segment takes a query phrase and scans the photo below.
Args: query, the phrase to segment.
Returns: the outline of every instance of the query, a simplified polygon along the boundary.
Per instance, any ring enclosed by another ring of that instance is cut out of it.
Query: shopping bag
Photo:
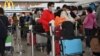
[[[5,46],[7,47],[11,46],[12,40],[12,36],[10,35],[8,35],[6,41]]]

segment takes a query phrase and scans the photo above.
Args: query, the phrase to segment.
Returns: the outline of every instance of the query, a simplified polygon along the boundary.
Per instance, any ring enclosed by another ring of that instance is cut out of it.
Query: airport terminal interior
[[[1,54],[3,54],[2,49],[2,47],[0,47],[0,55],[3,56],[100,56],[100,44],[94,44],[99,40],[100,40],[100,30],[99,23],[100,21],[98,17],[100,17],[99,12],[100,14],[100,0],[0,0],[0,25],[1,25],[5,26],[6,23],[3,22],[2,17],[2,11],[4,14],[6,18],[7,16],[8,23],[9,23],[7,27],[7,35],[6,37],[4,55]],[[0,27],[0,39],[3,39],[2,38],[1,33],[4,32],[4,28],[3,31],[1,26]],[[98,47],[98,49],[95,53],[95,50],[91,47],[97,45]],[[95,39],[91,38],[96,36],[99,37],[99,38],[95,40]],[[1,43],[3,43],[2,40],[0,40],[0,46],[2,46]],[[94,19],[98,19],[97,21]],[[4,12],[2,10],[3,8]],[[94,40],[94,42],[91,41]],[[99,6],[99,10],[98,8]],[[93,21],[92,19],[93,17]],[[95,26],[96,24],[96,28]]]

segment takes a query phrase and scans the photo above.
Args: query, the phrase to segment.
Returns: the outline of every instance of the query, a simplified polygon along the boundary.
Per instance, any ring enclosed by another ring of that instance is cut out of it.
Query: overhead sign
[[[8,8],[9,9],[14,8],[14,4],[13,4],[12,0],[5,0],[4,7],[4,8]]]
[[[18,2],[58,2],[62,0],[13,0],[11,1]],[[6,1],[4,0],[0,0],[1,1]]]
[[[83,0],[62,0],[65,2],[78,2]]]

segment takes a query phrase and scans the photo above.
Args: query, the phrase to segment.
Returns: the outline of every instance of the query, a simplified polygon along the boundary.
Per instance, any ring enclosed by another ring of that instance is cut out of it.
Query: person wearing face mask
[[[19,20],[19,24],[21,28],[21,36],[23,39],[23,33],[24,35],[23,31],[24,25],[24,19],[25,13],[23,13],[25,12],[21,13],[21,16]]]
[[[54,19],[54,3],[53,2],[49,2],[47,6],[48,6],[48,9],[45,9],[42,14],[39,20],[37,21],[42,24],[43,28],[47,34],[48,35],[47,40],[47,55],[49,55],[51,51],[51,40],[49,28],[49,22]]]
[[[64,18],[67,22],[68,21],[75,22],[75,21],[71,16],[70,11],[71,13],[70,8],[71,10],[70,6],[64,5],[63,6],[63,10],[62,8],[63,12],[62,10],[60,17]]]
[[[76,16],[77,12],[75,7],[73,6],[71,6],[71,12],[70,13],[73,18],[74,18],[78,17]]]
[[[78,15],[81,16],[83,12],[84,11],[82,6],[78,6]]]

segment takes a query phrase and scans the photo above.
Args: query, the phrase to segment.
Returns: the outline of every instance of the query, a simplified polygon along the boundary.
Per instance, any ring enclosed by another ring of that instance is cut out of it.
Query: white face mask
[[[31,12],[34,14],[34,11]]]
[[[67,13],[70,13],[70,11],[67,11]]]
[[[37,12],[41,15],[43,13],[40,11]]]
[[[82,11],[78,11],[78,15],[82,15]]]
[[[77,11],[74,11],[75,14],[77,14]]]
[[[22,16],[25,16],[23,13]]]
[[[54,13],[55,11],[54,7],[50,7],[49,10]]]

